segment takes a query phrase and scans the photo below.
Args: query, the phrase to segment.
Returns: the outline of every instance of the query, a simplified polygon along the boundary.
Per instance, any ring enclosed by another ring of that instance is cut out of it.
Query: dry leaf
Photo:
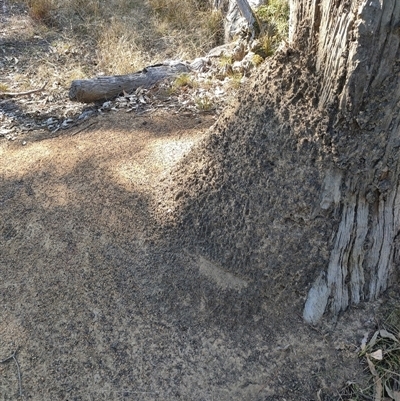
[[[400,342],[399,341],[396,337],[396,336],[389,332],[383,329],[379,331],[380,336],[383,338],[387,338],[392,340],[396,342]]]
[[[372,337],[368,344],[368,347],[372,348],[376,343],[377,338],[379,334],[379,331],[376,331]]]
[[[368,355],[374,359],[379,360],[383,360],[383,353],[381,349],[378,349],[378,350],[371,353]]]
[[[388,395],[392,400],[396,401],[400,401],[400,391],[396,391],[391,389],[385,383],[385,389]]]
[[[382,382],[376,370],[374,365],[367,354],[367,360],[369,368],[371,372],[371,373],[374,377],[375,390],[374,401],[381,401],[382,399],[383,389]]]

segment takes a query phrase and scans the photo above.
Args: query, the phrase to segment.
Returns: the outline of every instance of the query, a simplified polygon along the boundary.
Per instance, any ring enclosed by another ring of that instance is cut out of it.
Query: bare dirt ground
[[[192,227],[185,227],[179,206],[187,195],[182,189],[194,173],[189,169],[193,152],[201,155],[213,134],[215,117],[211,114],[176,114],[165,110],[141,115],[118,112],[93,117],[81,132],[74,128],[52,132],[48,130],[20,132],[14,140],[0,139],[0,360],[4,360],[15,352],[18,368],[13,357],[0,365],[0,400],[191,400],[196,401],[326,400],[341,399],[341,391],[349,381],[364,382],[363,367],[357,355],[361,340],[375,330],[381,302],[361,306],[348,312],[336,322],[326,320],[316,329],[302,323],[301,310],[304,294],[287,295],[290,290],[278,273],[274,282],[258,281],[255,271],[228,269],[222,258],[211,259],[203,249],[204,243],[195,244],[198,233],[188,240]],[[200,158],[191,168],[207,176],[209,160],[202,167]],[[191,200],[201,206],[201,200],[194,194]],[[196,234],[196,223],[193,217],[189,220]],[[20,107],[16,99],[8,102]],[[397,295],[389,292],[386,299]],[[48,111],[43,104],[42,115]]]

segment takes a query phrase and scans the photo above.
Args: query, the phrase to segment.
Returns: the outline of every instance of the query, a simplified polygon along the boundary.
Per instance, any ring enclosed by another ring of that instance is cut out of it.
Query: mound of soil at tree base
[[[271,345],[285,337],[299,334],[295,347],[301,357],[297,359],[292,356],[285,360],[286,366],[277,376],[288,374],[286,383],[273,388],[273,396],[259,399],[303,399],[314,399],[316,392],[327,384],[313,383],[314,369],[328,371],[331,388],[336,387],[346,373],[354,377],[355,371],[344,373],[349,366],[325,349],[321,351],[312,340],[314,336],[302,326],[301,317],[307,293],[322,267],[329,263],[331,241],[339,224],[340,208],[328,187],[323,190],[325,176],[329,175],[330,161],[338,157],[327,133],[328,118],[326,112],[317,109],[318,80],[295,50],[286,50],[274,58],[240,94],[237,104],[227,111],[197,147],[171,173],[159,190],[165,195],[164,200],[155,210],[155,219],[170,228],[172,242],[189,257],[197,278],[175,282],[175,290],[166,303],[171,311],[181,306],[190,293],[191,305],[201,299],[200,307],[189,310],[184,325],[191,328],[199,318],[198,310],[206,311],[203,318],[211,328],[216,322],[242,349],[257,350],[255,338],[260,331]],[[342,340],[347,341],[346,326],[361,334],[363,324],[368,325],[368,317],[360,327],[352,324],[348,314],[343,319],[339,330]],[[309,338],[300,340],[300,333],[306,333]]]
[[[331,207],[322,209],[320,194],[327,168],[327,157],[319,157],[331,150],[323,144],[326,125],[324,113],[315,109],[313,103],[317,81],[302,63],[298,55],[288,51],[262,71],[248,88],[242,92],[236,106],[225,114],[198,147],[178,167],[167,182],[170,190],[170,200],[159,213],[161,219],[170,214],[172,228],[188,254],[196,260],[206,260],[244,283],[240,292],[241,302],[251,308],[265,309],[269,319],[274,312],[282,315],[294,308],[301,316],[305,296],[319,269],[328,264],[330,240],[339,223],[333,201]],[[227,297],[226,305],[235,313],[237,292],[232,289],[223,294]],[[245,314],[258,312],[250,309]]]
[[[325,221],[313,212],[324,166],[319,164],[318,155],[324,148],[317,143],[320,119],[309,114],[308,102],[311,89],[291,87],[290,75],[304,70],[280,70],[277,63],[269,68],[244,92],[237,107],[232,109],[208,132],[203,129],[211,125],[209,117],[196,118],[159,113],[141,116],[119,113],[97,117],[97,123],[73,136],[68,130],[55,137],[27,135],[20,141],[1,143],[0,222],[0,361],[17,351],[21,381],[13,359],[0,364],[0,392],[2,399],[63,400],[308,400],[333,393],[348,380],[355,380],[361,372],[356,352],[362,338],[374,329],[374,316],[379,302],[352,310],[337,322],[335,331],[328,321],[316,330],[303,324],[301,310],[307,287],[319,263],[326,263],[328,255]],[[280,101],[281,114],[272,114],[272,106]],[[313,81],[303,77],[311,88]],[[331,226],[336,225],[333,212]],[[19,397],[19,384],[24,396]]]

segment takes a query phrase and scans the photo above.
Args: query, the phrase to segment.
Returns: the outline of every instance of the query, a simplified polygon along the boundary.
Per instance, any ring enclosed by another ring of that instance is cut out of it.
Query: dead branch
[[[47,85],[47,80],[41,88],[23,92],[4,92],[0,93],[0,98],[5,98],[16,97],[25,96],[43,91]]]
[[[93,122],[89,124],[84,127],[81,128],[75,132],[70,135],[73,136],[74,136],[83,131],[96,124],[98,122],[96,121]]]
[[[0,365],[2,363],[4,363],[12,359],[13,359],[15,363],[17,368],[18,378],[19,396],[21,397],[23,396],[22,387],[22,382],[20,368],[19,364],[16,357],[16,353],[18,352],[18,347],[12,354],[12,355],[5,359],[0,361]]]

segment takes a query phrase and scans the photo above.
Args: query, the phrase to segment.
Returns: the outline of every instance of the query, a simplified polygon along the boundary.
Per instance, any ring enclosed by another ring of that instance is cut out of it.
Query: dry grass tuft
[[[260,52],[260,56],[267,57],[273,54],[281,42],[288,36],[289,22],[289,5],[288,0],[269,0],[267,4],[261,6],[256,10],[256,14],[263,27],[263,34],[260,38],[261,45]]]
[[[205,53],[208,50],[217,45],[222,43],[223,37],[223,16],[221,12],[213,10],[203,2],[194,0],[149,0],[152,10],[153,18],[155,18],[157,31],[161,37],[168,40],[164,44],[177,50],[175,54],[179,54],[187,58],[193,58]]]
[[[0,92],[5,92],[9,91],[9,86],[6,84],[0,82]]]
[[[180,90],[183,88],[187,87],[192,88],[198,86],[198,85],[189,74],[184,73],[175,78],[175,79],[171,84],[168,90],[169,95],[176,94]]]
[[[203,112],[207,112],[213,110],[215,107],[215,105],[212,100],[208,95],[201,95],[203,96],[198,96],[195,98],[195,102],[197,109]]]
[[[46,24],[47,25],[53,25],[53,18],[52,14],[54,13],[54,6],[52,0],[27,0],[27,4],[30,16],[34,21]]]

